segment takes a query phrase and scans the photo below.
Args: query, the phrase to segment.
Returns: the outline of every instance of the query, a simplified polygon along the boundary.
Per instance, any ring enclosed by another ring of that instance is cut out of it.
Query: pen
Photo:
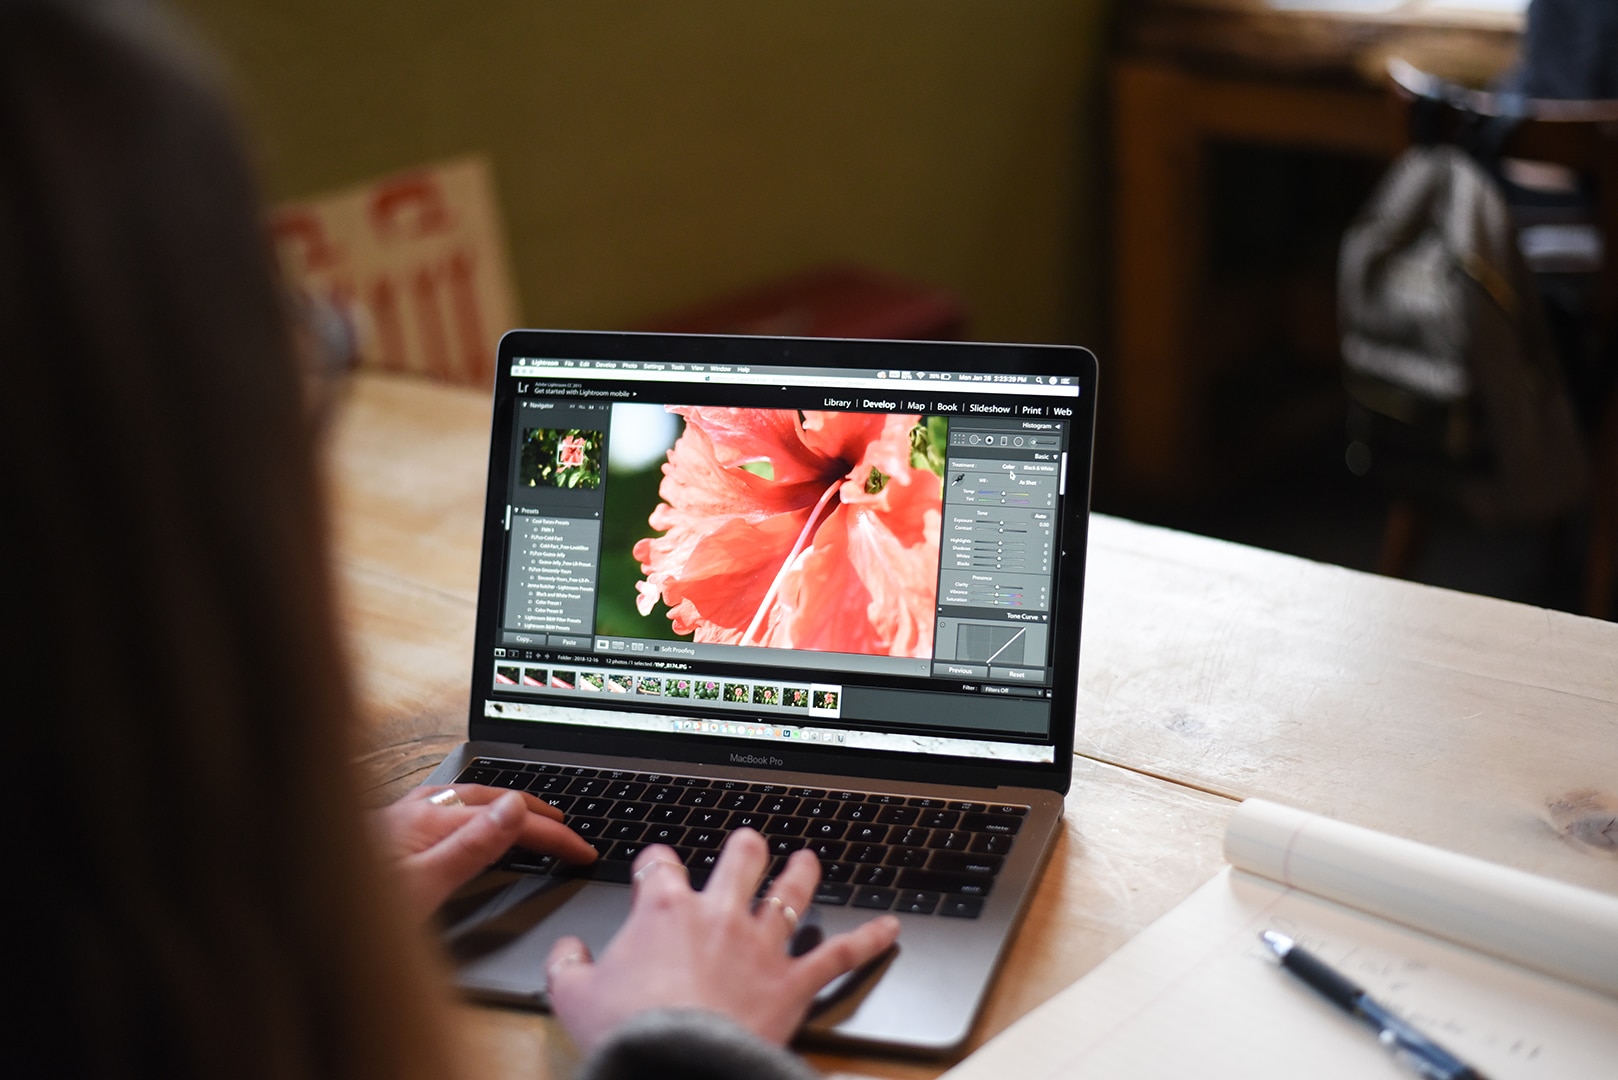
[[[1486,1080],[1483,1074],[1452,1055],[1374,999],[1362,988],[1298,945],[1292,938],[1273,931],[1264,931],[1260,936],[1282,966],[1332,1003],[1376,1032],[1379,1041],[1393,1056],[1425,1080]]]

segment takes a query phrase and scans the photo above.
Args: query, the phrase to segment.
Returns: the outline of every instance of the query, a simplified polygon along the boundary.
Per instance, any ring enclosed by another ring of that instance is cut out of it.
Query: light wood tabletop
[[[1219,870],[1223,824],[1240,799],[1258,796],[1618,895],[1618,624],[1436,589],[1098,515],[1091,523],[1073,776],[1063,833],[970,1045],[987,1039],[1082,975]],[[487,394],[394,376],[357,376],[330,445],[336,559],[362,700],[363,768],[378,803],[403,794],[465,735],[490,403]],[[469,1035],[502,1076],[565,1076],[576,1058],[548,1016],[467,1005],[462,1014]],[[901,1078],[935,1077],[952,1062],[810,1053],[825,1072]]]

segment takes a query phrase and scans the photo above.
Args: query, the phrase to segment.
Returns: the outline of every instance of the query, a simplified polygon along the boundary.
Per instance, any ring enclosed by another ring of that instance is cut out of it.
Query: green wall
[[[690,0],[686,2],[553,0],[182,0],[177,4],[233,68],[274,199],[309,195],[432,160],[480,151],[492,157],[525,321],[534,326],[616,328],[819,262],[849,259],[951,287],[966,299],[974,338],[1094,342],[1099,335],[1094,195],[1102,175],[1094,120],[1104,2],[1091,0]]]

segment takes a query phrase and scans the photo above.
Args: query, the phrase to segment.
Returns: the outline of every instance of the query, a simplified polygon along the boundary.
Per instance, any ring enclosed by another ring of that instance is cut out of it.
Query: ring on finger
[[[582,951],[574,951],[565,954],[554,961],[546,968],[547,983],[554,981],[558,972],[564,968],[582,962],[586,957]]]
[[[457,792],[452,788],[446,788],[428,797],[426,801],[440,807],[465,806],[464,802]]]
[[[764,904],[773,905],[778,909],[787,922],[790,931],[795,931],[800,921],[800,917],[797,911],[778,896],[765,897]]]
[[[666,866],[686,871],[686,867],[682,863],[667,859],[656,859],[637,869],[632,875],[635,881],[639,882],[647,875],[656,868]]]

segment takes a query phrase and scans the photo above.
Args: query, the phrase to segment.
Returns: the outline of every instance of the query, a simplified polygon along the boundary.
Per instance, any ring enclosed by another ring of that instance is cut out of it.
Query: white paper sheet
[[[1618,999],[1244,871],[1228,868],[1074,985],[1014,1025],[947,1075],[950,1080],[1115,1078],[1183,1080],[1186,1076],[1342,1080],[1408,1077],[1409,1073],[1382,1051],[1372,1034],[1273,963],[1257,936],[1266,928],[1283,931],[1349,976],[1454,1053],[1495,1080],[1609,1080],[1618,1074]],[[1266,806],[1251,811],[1265,825],[1283,820]],[[1618,899],[1590,893],[1611,907],[1600,916],[1618,918]],[[1396,860],[1388,869],[1403,875],[1410,867]]]

